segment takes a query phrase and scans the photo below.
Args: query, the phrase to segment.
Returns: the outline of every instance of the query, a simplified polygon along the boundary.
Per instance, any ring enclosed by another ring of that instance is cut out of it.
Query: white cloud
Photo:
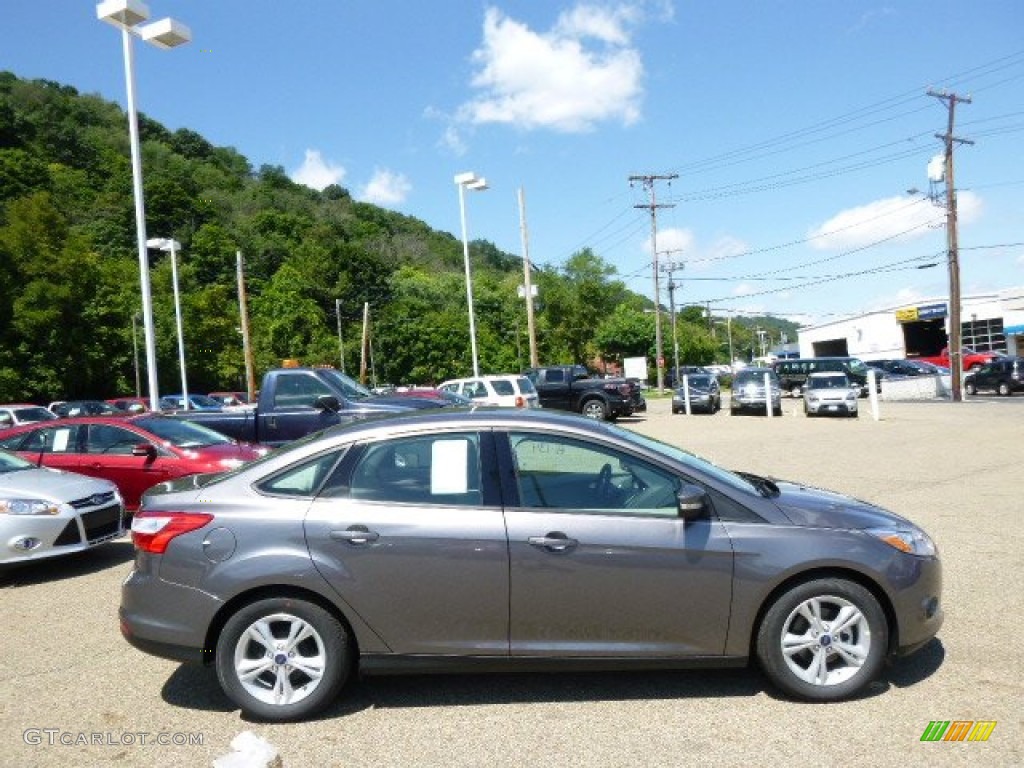
[[[643,67],[639,50],[632,46],[631,31],[644,15],[641,3],[611,7],[582,3],[563,13],[550,31],[541,34],[489,7],[485,16],[483,45],[472,54],[478,68],[471,82],[481,95],[460,106],[456,116],[460,124],[504,123],[524,129],[548,128],[569,134],[592,130],[600,121],[617,120],[628,126],[640,119]]]
[[[386,169],[377,169],[371,179],[362,189],[358,198],[366,202],[384,206],[396,205],[405,201],[412,188],[411,184],[403,174],[393,172]]]
[[[657,248],[660,260],[668,262],[683,262],[694,247],[695,236],[691,230],[678,228],[664,228],[657,231]],[[643,244],[643,248],[648,254],[652,253],[651,241],[648,237]]]
[[[305,158],[303,164],[291,173],[291,180],[317,190],[322,190],[332,184],[341,184],[346,174],[344,167],[330,163],[323,158],[319,150],[307,149],[305,153]]]
[[[925,199],[912,199],[905,197],[891,197],[842,211],[809,232],[810,246],[820,250],[850,250],[887,240],[908,241],[922,237],[944,223],[944,211]],[[966,192],[960,196],[962,210],[964,198],[972,195]]]

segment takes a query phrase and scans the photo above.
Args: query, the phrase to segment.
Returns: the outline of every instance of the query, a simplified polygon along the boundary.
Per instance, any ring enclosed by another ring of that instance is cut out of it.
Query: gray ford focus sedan
[[[488,409],[420,412],[333,428],[288,446],[228,474],[189,477],[161,484],[147,493],[131,527],[137,558],[121,592],[121,632],[133,646],[160,656],[212,665],[226,694],[248,715],[276,721],[307,718],[332,703],[352,674],[408,672],[745,665],[754,658],[781,692],[800,700],[831,701],[855,696],[880,674],[885,658],[913,651],[933,637],[942,624],[941,567],[932,539],[912,522],[866,502],[795,483],[724,470],[683,450],[608,424],[567,414]]]

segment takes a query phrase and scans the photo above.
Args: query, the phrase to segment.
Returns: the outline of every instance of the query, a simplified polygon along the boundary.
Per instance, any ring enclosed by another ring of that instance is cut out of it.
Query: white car
[[[860,386],[850,381],[843,372],[818,372],[809,374],[803,387],[804,411],[807,416],[828,415],[858,416],[858,398],[860,394]]]
[[[66,554],[91,548],[120,537],[125,533],[125,512],[123,500],[116,486],[108,480],[40,467],[9,452],[0,451],[0,566]]]
[[[485,405],[521,408],[540,408],[539,397],[533,384],[526,376],[509,374],[507,375],[488,375],[477,377],[448,380],[439,385],[438,389],[465,396],[476,405]]]
[[[7,404],[0,406],[0,429],[40,421],[56,419],[56,415],[42,406],[31,404]]]

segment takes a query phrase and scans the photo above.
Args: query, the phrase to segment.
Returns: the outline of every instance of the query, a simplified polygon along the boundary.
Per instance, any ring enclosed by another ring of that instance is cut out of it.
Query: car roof
[[[428,430],[507,428],[538,428],[551,427],[559,429],[567,428],[596,435],[608,435],[611,431],[610,425],[572,413],[537,409],[514,409],[491,406],[469,406],[457,408],[421,410],[381,415],[325,429],[323,435],[338,435],[342,434],[356,436],[362,433],[379,433],[401,432],[408,429],[430,431]]]

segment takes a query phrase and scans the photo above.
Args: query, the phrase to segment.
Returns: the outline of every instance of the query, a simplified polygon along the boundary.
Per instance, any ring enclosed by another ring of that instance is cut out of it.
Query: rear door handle
[[[379,539],[379,533],[369,530],[366,526],[360,525],[354,525],[345,530],[335,530],[330,532],[330,538],[339,541],[345,541],[354,545],[364,545]]]
[[[578,541],[561,532],[551,532],[544,536],[534,536],[528,538],[528,543],[532,546],[552,552],[566,552],[572,550],[578,545]]]

